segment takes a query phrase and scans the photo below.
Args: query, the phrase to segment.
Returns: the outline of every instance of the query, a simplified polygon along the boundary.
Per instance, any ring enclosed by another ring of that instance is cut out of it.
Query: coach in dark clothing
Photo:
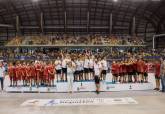
[[[162,58],[161,60],[161,82],[162,88],[162,92],[165,92],[165,59],[164,62]]]
[[[1,90],[3,90],[4,84],[4,80],[5,72],[5,68],[3,66],[2,61],[0,61],[0,80],[1,86]]]

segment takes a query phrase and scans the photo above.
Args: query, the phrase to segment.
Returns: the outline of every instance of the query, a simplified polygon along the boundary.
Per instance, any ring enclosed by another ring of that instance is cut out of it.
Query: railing
[[[101,44],[99,45],[95,44],[97,45],[93,44],[58,44],[54,45],[5,45],[5,47],[144,47],[147,45],[120,45],[106,44]]]
[[[55,60],[56,56],[52,57],[32,57],[28,56],[30,57],[24,56],[10,57],[2,57],[1,55],[0,60],[13,61],[21,60],[24,61],[30,61],[41,60],[45,61],[50,60],[54,61],[53,60],[55,61],[56,59]],[[128,59],[125,57],[115,57],[117,58],[113,57],[115,58],[107,58],[108,63],[109,62],[112,62],[113,60],[118,61],[123,60],[123,58]],[[144,59],[147,60],[153,60],[158,59],[161,57],[159,56],[145,56]]]

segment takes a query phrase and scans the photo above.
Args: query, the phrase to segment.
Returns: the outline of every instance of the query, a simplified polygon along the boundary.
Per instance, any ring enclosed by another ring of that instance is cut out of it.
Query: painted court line
[[[138,104],[138,102],[132,98],[130,97],[126,97],[124,98],[81,98],[65,99],[36,99],[28,100],[22,103],[21,106],[68,106],[83,105],[114,105],[123,104],[121,105],[128,104]]]

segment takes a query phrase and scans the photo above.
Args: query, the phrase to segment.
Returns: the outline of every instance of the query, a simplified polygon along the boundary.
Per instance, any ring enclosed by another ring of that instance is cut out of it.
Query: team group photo
[[[89,114],[93,113],[98,114],[102,113],[106,114],[110,113],[121,114],[148,114],[164,114],[165,98],[165,20],[165,0],[0,0],[0,108],[1,106],[0,114],[16,114],[20,113],[27,114]]]

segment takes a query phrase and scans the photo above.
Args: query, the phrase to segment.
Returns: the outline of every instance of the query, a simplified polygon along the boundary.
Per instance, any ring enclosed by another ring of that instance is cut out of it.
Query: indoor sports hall
[[[165,0],[0,0],[0,114],[79,114],[164,114],[165,112]]]

